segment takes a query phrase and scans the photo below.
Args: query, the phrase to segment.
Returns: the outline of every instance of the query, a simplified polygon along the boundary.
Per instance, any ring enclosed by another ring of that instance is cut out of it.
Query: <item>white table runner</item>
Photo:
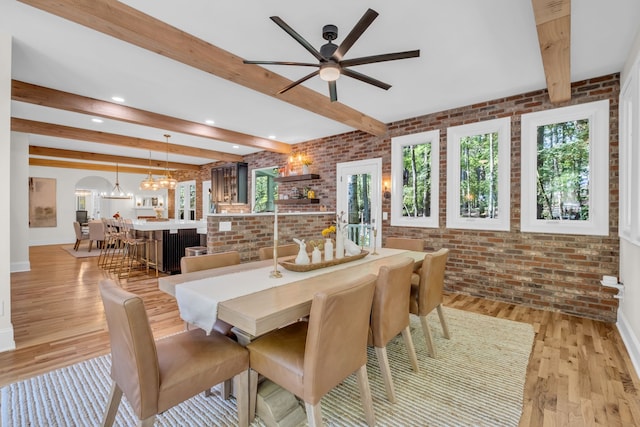
[[[279,265],[279,270],[282,274],[282,278],[270,278],[269,274],[273,269],[273,265],[265,267],[200,279],[176,285],[175,292],[181,318],[187,322],[196,326],[210,333],[217,319],[217,309],[218,303],[271,288],[284,285],[334,271],[377,260],[381,258],[393,256],[408,251],[396,249],[383,248],[376,251],[380,254],[375,256],[370,254],[359,260],[349,262],[330,267],[304,272],[294,272],[286,270]]]

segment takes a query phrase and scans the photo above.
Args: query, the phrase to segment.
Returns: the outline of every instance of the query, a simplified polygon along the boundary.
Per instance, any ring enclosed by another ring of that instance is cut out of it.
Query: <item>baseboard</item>
[[[634,333],[621,310],[618,310],[618,320],[616,324],[631,360],[637,376],[640,372],[640,343]]]
[[[0,352],[8,351],[15,349],[15,344],[13,332],[13,327],[2,329],[0,331]]]
[[[10,270],[11,273],[18,272],[23,272],[30,271],[30,261],[23,261],[21,262],[15,262],[11,263]]]

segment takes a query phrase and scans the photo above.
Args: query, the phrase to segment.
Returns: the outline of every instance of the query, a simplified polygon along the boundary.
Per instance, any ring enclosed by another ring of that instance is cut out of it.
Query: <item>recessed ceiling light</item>
[[[121,103],[125,102],[125,99],[119,96],[113,96],[111,99],[116,102],[120,102]]]
[[[215,121],[210,119],[209,119],[205,120],[205,122],[206,124],[211,125],[215,124]]]
[[[232,148],[235,149],[239,149],[240,148],[239,145],[233,145]]]
[[[276,139],[276,136],[274,135],[270,135],[269,134],[268,139],[273,139],[271,140]]]
[[[91,121],[95,123],[103,123],[103,120],[99,118],[92,118]]]

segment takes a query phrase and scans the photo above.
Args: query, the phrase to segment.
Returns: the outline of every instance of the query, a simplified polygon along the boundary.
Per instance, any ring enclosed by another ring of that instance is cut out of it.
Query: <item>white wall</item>
[[[29,139],[27,134],[11,132],[11,175],[10,204],[11,218],[10,222],[11,236],[10,240],[11,244],[11,272],[30,271],[29,251],[28,216],[28,197],[25,196],[28,186],[28,179],[29,175],[28,164],[28,155]]]
[[[4,199],[6,204],[0,211],[0,223],[4,229],[0,243],[0,352],[16,348],[11,320],[11,283],[10,278],[11,248],[11,212],[12,202],[10,197],[9,200]],[[12,58],[11,54],[12,44],[12,39],[10,35],[0,32],[0,182],[11,182],[11,134],[10,127],[11,105],[11,70]]]
[[[620,239],[620,260],[619,277],[624,286],[624,296],[620,303],[618,314],[618,321],[617,325],[632,360],[636,373],[640,373],[640,312],[638,308],[640,304],[640,247],[624,239]],[[640,79],[640,29],[634,41],[632,49],[621,74],[621,88],[632,78]],[[640,149],[640,135],[634,134],[632,143],[634,152],[638,153]],[[631,169],[637,171],[640,167],[640,155],[633,154],[633,164]],[[640,120],[640,115],[636,114],[640,109],[640,105],[633,105],[634,120]],[[638,182],[636,185],[631,187],[633,191],[638,191]],[[638,130],[638,125],[634,128]]]
[[[30,246],[73,243],[75,239],[73,224],[75,220],[76,203],[75,188],[78,181],[89,176],[98,176],[107,179],[113,188],[116,173],[108,172],[92,171],[77,169],[66,169],[36,166],[29,166],[29,177],[56,178],[57,227],[33,228],[28,229],[28,240]],[[101,216],[110,217],[118,211],[123,218],[136,218],[135,199],[113,200],[102,199],[101,204]],[[121,188],[125,191],[140,195],[158,194],[166,200],[166,190],[155,192],[143,192],[138,189],[140,181],[144,178],[145,174],[137,174],[119,173],[119,181]],[[24,197],[27,197],[27,187],[25,183],[24,192]]]

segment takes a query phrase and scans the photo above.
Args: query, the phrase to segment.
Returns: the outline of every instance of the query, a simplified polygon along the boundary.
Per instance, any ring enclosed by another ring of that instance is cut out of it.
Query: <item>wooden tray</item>
[[[334,259],[330,261],[324,261],[319,263],[301,264],[294,264],[295,257],[288,258],[290,260],[283,260],[279,261],[280,265],[287,270],[298,272],[305,272],[328,267],[345,263],[353,261],[363,258],[370,253],[365,250],[361,250],[360,254],[352,256],[346,256],[340,259]]]

